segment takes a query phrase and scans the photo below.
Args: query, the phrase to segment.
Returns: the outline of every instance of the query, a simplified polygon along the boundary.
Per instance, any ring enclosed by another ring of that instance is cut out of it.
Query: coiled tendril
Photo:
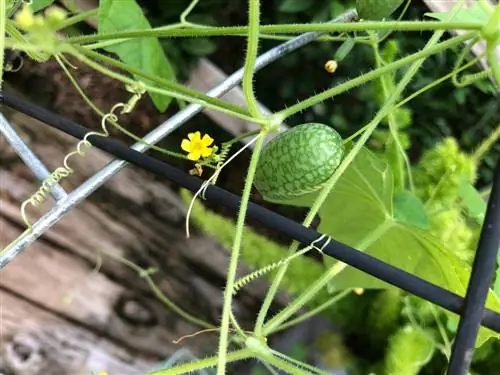
[[[63,160],[63,166],[56,169],[44,180],[38,190],[21,204],[21,216],[28,229],[32,230],[32,225],[26,213],[26,207],[30,205],[36,208],[40,206],[46,199],[48,194],[50,193],[54,186],[58,184],[63,179],[68,177],[74,173],[74,169],[69,166],[70,158],[76,155],[83,157],[85,156],[85,151],[83,147],[92,148],[92,143],[87,139],[91,136],[109,137],[109,133],[107,126],[107,121],[118,122],[118,117],[113,113],[118,109],[122,107],[121,114],[130,113],[133,109],[140,98],[145,91],[140,84],[136,87],[127,87],[127,90],[135,93],[127,103],[119,103],[114,105],[110,111],[102,117],[101,124],[102,132],[97,132],[93,131],[86,134],[82,140],[76,145],[76,150],[66,155]]]
[[[233,288],[233,295],[235,295],[245,286],[252,281],[281,266],[287,264],[294,259],[304,254],[314,248],[320,252],[323,252],[323,249],[328,245],[331,240],[332,239],[324,234],[315,240],[308,246],[289,256],[288,257],[253,272],[236,281]],[[326,241],[319,248],[315,245],[323,239],[326,238]]]

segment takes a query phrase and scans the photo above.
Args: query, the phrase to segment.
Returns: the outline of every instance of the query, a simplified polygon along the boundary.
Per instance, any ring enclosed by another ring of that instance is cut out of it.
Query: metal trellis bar
[[[461,316],[447,375],[466,375],[469,369],[476,340],[481,325],[500,333],[500,314],[484,307],[495,266],[500,243],[500,159],[497,166],[492,191],[465,299],[452,292],[346,245],[333,240],[324,247],[324,253],[371,275],[440,306]],[[113,139],[93,136],[88,139],[92,144],[119,158],[110,163],[68,195],[59,185],[52,192],[57,201],[54,207],[40,219],[13,244],[0,252],[0,270],[68,212],[123,168],[130,163],[170,180],[192,191],[199,190],[203,181],[143,153],[149,148],[141,142],[131,148]],[[322,234],[251,202],[248,208],[248,216],[306,245],[319,238]],[[26,102],[21,101],[7,94],[0,93],[0,101],[45,123],[81,139],[90,131],[69,120]],[[50,174],[43,164],[22,140],[1,114],[0,129],[8,141],[40,180]],[[147,135],[143,141],[155,144],[185,122],[203,110],[203,106],[191,104]],[[322,33],[306,33],[267,52],[257,59],[256,71],[284,55],[318,38]],[[222,204],[236,212],[239,208],[240,197],[214,186],[210,186],[205,193],[206,199]],[[220,97],[241,82],[244,71],[240,69],[207,93],[213,97]],[[355,11],[350,11],[334,21],[345,22],[355,18]]]
[[[484,221],[478,246],[473,265],[462,314],[454,344],[448,370],[448,375],[463,374],[467,374],[471,362],[480,325],[479,323],[485,312],[484,308],[486,299],[495,270],[500,243],[500,160],[497,164],[492,191],[489,197],[488,208]]]
[[[460,315],[464,304],[464,299],[456,294],[426,281],[416,276],[339,242],[332,240],[322,252],[369,274],[422,298],[434,303],[450,311]],[[152,157],[136,151],[114,139],[91,136],[89,140],[93,145],[128,162],[167,179],[194,192],[198,190],[204,181],[197,177],[192,176]],[[266,226],[306,245],[318,239],[321,234],[294,221],[254,203],[249,202],[247,213],[248,217],[258,221]],[[36,106],[21,101],[5,93],[3,100],[6,104],[22,112],[29,107],[29,114],[46,124],[52,126],[73,136],[82,139],[90,130],[69,120]],[[215,186],[210,186],[205,193],[206,199],[225,206],[236,212],[239,208],[240,197]],[[482,321],[484,326],[500,333],[500,314],[486,308]],[[500,221],[493,224],[498,228]],[[3,266],[0,259],[0,268]]]
[[[0,113],[0,131],[16,152],[24,162],[31,170],[39,181],[43,181],[51,174],[42,162],[26,144],[10,124],[2,113]],[[56,201],[64,198],[68,195],[63,188],[58,184],[55,184],[51,190],[51,194]]]
[[[111,162],[73,191],[65,198],[61,200],[35,223],[30,231],[25,233],[8,252],[0,255],[0,270],[7,264],[46,231],[59,221],[62,217],[91,194],[113,176],[126,166],[126,162],[122,160],[116,160]],[[178,112],[145,136],[143,139],[146,143],[155,144],[165,137],[181,125],[186,122],[204,109],[200,104],[191,104]],[[313,41],[325,33],[309,32],[298,36],[269,50],[257,58],[255,70],[259,70],[286,54],[299,48]],[[213,97],[221,97],[242,81],[243,75],[243,68],[241,68],[211,90],[206,94]],[[331,21],[334,22],[348,22],[354,20],[358,14],[353,8]],[[136,143],[131,147],[140,152],[145,152],[149,147],[143,143]],[[20,112],[30,114],[29,105]]]

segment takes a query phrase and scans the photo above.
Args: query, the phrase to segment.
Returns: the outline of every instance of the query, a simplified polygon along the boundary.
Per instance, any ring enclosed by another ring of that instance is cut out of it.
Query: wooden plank
[[[118,174],[59,222],[40,239],[29,247],[0,273],[0,289],[68,322],[78,331],[86,331],[112,343],[123,350],[130,350],[139,358],[165,359],[183,346],[172,344],[173,339],[196,332],[199,328],[183,320],[161,304],[138,274],[113,258],[122,257],[129,259],[145,268],[155,267],[160,271],[153,276],[158,286],[177,304],[194,315],[218,323],[222,305],[222,293],[228,261],[228,252],[213,240],[193,230],[192,238],[186,240],[184,230],[185,206],[165,182],[130,166]],[[28,169],[6,145],[2,143],[0,150],[0,241],[1,248],[17,237],[25,228],[19,210],[22,201],[35,191],[38,185]],[[75,147],[77,141],[21,114],[6,111],[7,117],[34,151],[52,170],[61,165],[64,155]],[[250,328],[267,288],[265,280],[259,280],[242,291],[235,300],[234,310],[244,327]],[[76,172],[62,183],[69,191],[110,160],[109,156],[98,150],[89,149],[84,158],[77,157],[70,162]],[[203,334],[181,342],[195,355],[211,353],[217,344],[217,335]],[[93,271],[99,251],[114,257],[104,256],[100,274]],[[274,308],[278,309],[290,300],[285,294],[280,294]],[[14,314],[9,304],[2,303],[4,313]],[[29,209],[33,219],[44,213]],[[241,265],[239,276],[250,271]],[[0,338],[0,346],[6,346],[10,341]],[[49,197],[45,208],[53,204]]]
[[[0,306],[2,307],[0,337],[0,373],[4,374],[25,375],[88,375],[91,371],[106,370],[111,374],[130,375],[142,375],[150,369],[155,362],[153,358],[148,358],[126,349],[85,329],[79,327],[19,297],[0,288]]]

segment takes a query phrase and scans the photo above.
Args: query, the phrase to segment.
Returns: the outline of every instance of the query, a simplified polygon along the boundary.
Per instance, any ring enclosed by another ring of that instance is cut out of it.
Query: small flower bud
[[[32,28],[35,23],[35,18],[31,9],[29,5],[25,5],[22,10],[17,13],[15,17],[15,21],[19,26],[20,27],[25,30],[30,30],[28,29]]]
[[[67,16],[67,12],[61,8],[56,6],[53,6],[46,9],[45,14],[46,16],[49,21],[58,22],[63,21]]]

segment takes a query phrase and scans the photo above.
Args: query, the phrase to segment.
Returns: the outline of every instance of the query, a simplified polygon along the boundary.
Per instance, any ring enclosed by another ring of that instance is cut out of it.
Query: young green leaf
[[[123,43],[107,47],[106,50],[117,54],[122,61],[147,73],[171,80],[175,79],[173,70],[159,42],[156,38],[142,38],[140,39],[130,40]],[[101,0],[99,8],[99,33],[107,33],[131,30],[144,30],[152,28],[144,15],[141,9],[135,0]],[[155,93],[149,93],[157,109],[162,112],[166,110],[172,98]]]
[[[301,12],[306,10],[312,6],[314,2],[313,0],[284,0],[279,7],[279,11],[289,13],[296,13]]]
[[[403,0],[356,0],[356,7],[359,17],[366,20],[380,20],[388,17],[402,4]]]
[[[421,199],[414,194],[408,191],[403,191],[395,194],[394,199],[394,219],[401,223],[412,225],[418,228],[425,229],[429,229],[430,223],[425,207]]]
[[[31,3],[31,8],[33,12],[37,12],[51,5],[56,0],[32,0]]]
[[[488,21],[491,13],[484,9],[478,2],[474,2],[476,3],[471,7],[458,10],[453,17],[452,20],[456,22],[478,22],[486,24]],[[437,19],[443,21],[450,21],[450,12],[430,12],[425,14],[426,16]]]
[[[474,187],[463,175],[460,180],[459,187],[459,196],[463,203],[467,211],[468,216],[478,221],[478,223],[482,223],[485,216],[486,210],[486,202],[482,198],[478,191]]]
[[[431,359],[435,349],[435,343],[431,334],[418,326],[406,325],[394,334],[389,340],[389,344],[386,355],[386,374],[396,375],[417,375],[422,367]]]

